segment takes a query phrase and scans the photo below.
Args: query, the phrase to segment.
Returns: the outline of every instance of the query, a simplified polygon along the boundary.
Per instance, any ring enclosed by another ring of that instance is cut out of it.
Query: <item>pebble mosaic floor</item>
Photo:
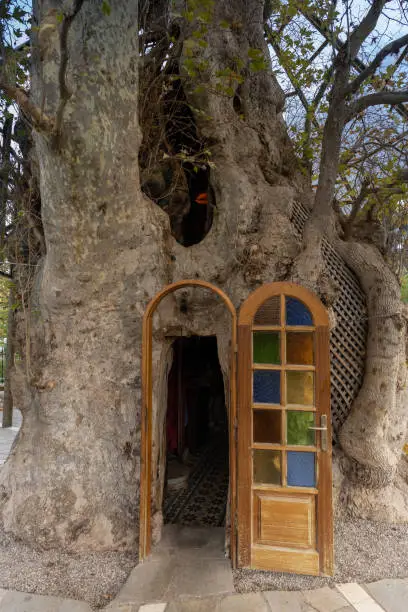
[[[224,436],[220,436],[202,450],[198,456],[194,457],[194,461],[188,482],[188,487],[170,494],[166,493],[164,501],[164,523],[194,526],[205,526],[218,527],[224,525],[225,519],[229,475],[228,462],[228,443]]]

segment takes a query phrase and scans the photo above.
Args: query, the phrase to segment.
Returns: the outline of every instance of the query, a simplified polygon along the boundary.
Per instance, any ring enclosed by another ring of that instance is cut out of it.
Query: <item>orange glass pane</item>
[[[280,451],[275,451],[257,449],[253,451],[253,482],[261,484],[268,484],[281,485],[281,455]]]
[[[286,392],[287,404],[305,405],[312,406],[314,405],[314,373],[311,372],[286,371]]]
[[[253,438],[254,442],[265,443],[281,443],[281,410],[269,410],[255,409],[253,412]]]
[[[288,364],[303,365],[314,365],[314,332],[290,332],[288,331],[286,335],[286,356]]]

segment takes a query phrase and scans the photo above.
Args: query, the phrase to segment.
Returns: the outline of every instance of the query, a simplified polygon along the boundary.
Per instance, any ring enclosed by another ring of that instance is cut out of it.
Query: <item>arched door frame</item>
[[[235,308],[229,297],[220,289],[207,281],[189,279],[176,282],[167,286],[154,297],[149,303],[143,316],[142,349],[142,394],[140,492],[139,555],[140,562],[149,555],[151,548],[151,476],[152,454],[152,321],[154,313],[162,300],[171,293],[181,288],[190,287],[199,287],[210,290],[220,296],[232,316],[229,385],[229,471],[231,518],[231,557],[233,566],[235,566],[236,548],[235,522],[236,506],[236,441],[235,437],[236,419],[236,333],[237,328],[236,323],[237,318]]]

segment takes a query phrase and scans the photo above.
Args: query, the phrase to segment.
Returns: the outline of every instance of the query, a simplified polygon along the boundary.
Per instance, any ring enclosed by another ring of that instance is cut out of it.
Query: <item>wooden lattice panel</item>
[[[331,367],[331,404],[333,435],[335,440],[341,426],[345,421],[350,412],[352,404],[360,389],[363,381],[367,332],[367,310],[365,296],[355,275],[325,239],[322,250],[327,272],[338,288],[336,300],[332,306],[336,317],[336,324],[331,333],[330,345]],[[310,213],[301,203],[295,203],[291,220],[297,231],[301,234]]]

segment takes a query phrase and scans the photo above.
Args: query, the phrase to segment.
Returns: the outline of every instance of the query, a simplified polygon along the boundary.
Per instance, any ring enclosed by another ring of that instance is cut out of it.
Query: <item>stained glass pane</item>
[[[287,482],[288,486],[292,486],[315,487],[316,480],[315,479],[315,453],[311,452],[307,452],[287,451]]]
[[[314,365],[314,332],[287,332],[286,337],[287,344],[286,351],[286,360],[288,364],[305,365]]]
[[[253,337],[253,359],[254,363],[265,364],[280,364],[280,336],[279,332],[259,332],[254,332]]]
[[[253,438],[254,442],[265,443],[281,443],[281,410],[264,410],[256,409],[253,413]]]
[[[280,325],[280,296],[278,295],[270,298],[265,302],[262,305],[258,310],[254,318],[254,325]]]
[[[281,485],[281,455],[280,451],[274,451],[257,449],[253,451],[253,480],[255,483]]]
[[[312,372],[286,371],[286,382],[287,404],[291,404],[306,405],[310,406],[314,405],[314,373]]]
[[[290,445],[315,445],[315,431],[308,428],[315,426],[315,416],[313,412],[295,411],[287,411],[287,443]]]
[[[256,370],[253,374],[253,399],[254,403],[259,403],[280,404],[280,371],[262,371]]]
[[[312,316],[308,308],[300,301],[294,298],[290,297],[286,297],[286,325],[301,326],[313,326],[313,321]]]

